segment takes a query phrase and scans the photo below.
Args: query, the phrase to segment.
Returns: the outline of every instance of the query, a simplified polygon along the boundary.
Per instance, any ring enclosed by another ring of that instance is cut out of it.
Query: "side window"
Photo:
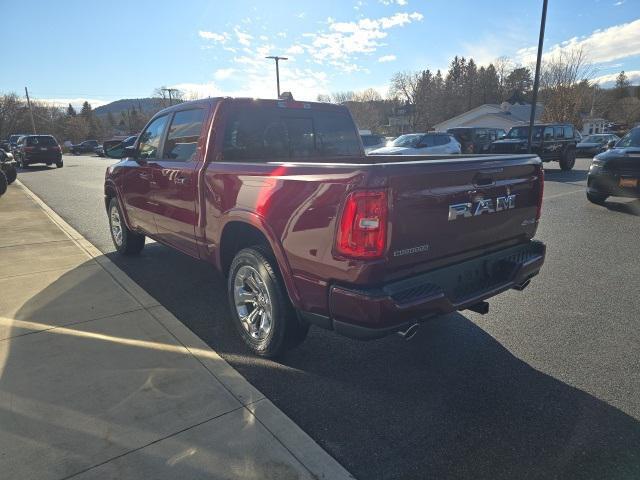
[[[479,142],[483,143],[487,141],[488,141],[488,131],[485,129],[478,129],[476,133],[476,140]]]
[[[544,135],[543,137],[544,141],[548,141],[553,140],[553,134],[554,136],[553,127],[546,127],[544,130]]]
[[[554,128],[554,132],[556,140],[557,139],[564,139],[564,131],[563,127],[559,126],[555,127]]]
[[[435,138],[435,145],[439,146],[440,145],[445,145],[449,143],[450,141],[450,137],[447,135],[436,135]]]
[[[141,135],[138,147],[139,157],[143,159],[154,159],[158,158],[158,150],[160,146],[160,140],[168,119],[167,115],[165,115],[155,119]]]
[[[288,139],[285,125],[272,110],[258,108],[254,109],[243,109],[232,112],[227,121],[223,142],[223,160],[228,161],[252,161],[273,158],[288,158],[289,154]]]
[[[573,128],[570,126],[564,126],[564,137],[567,138],[572,138],[574,137]]]
[[[205,109],[200,108],[176,112],[170,126],[163,150],[163,158],[175,161],[186,162],[191,161],[195,153],[200,136],[206,112]]]
[[[420,147],[431,147],[435,146],[434,136],[432,135],[424,135],[420,141],[418,145]]]

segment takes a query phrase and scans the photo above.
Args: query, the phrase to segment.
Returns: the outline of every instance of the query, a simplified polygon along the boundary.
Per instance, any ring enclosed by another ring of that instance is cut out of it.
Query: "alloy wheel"
[[[271,299],[266,285],[258,271],[250,265],[244,265],[239,268],[235,274],[233,292],[236,311],[243,327],[252,339],[259,341],[263,340],[270,334],[272,327],[272,319],[273,311]]]

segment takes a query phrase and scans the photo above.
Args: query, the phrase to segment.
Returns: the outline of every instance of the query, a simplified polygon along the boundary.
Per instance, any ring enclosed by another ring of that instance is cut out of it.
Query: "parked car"
[[[562,170],[571,170],[575,164],[577,142],[574,125],[562,123],[555,124],[540,124],[534,125],[532,140],[532,152],[538,155],[543,162],[558,161]],[[529,126],[517,126],[511,128],[504,139],[493,142],[490,149],[491,153],[527,153]]]
[[[640,198],[640,127],[636,127],[630,131],[611,148],[597,155],[593,159],[588,173],[586,194],[589,201],[596,204],[603,204],[609,196]]]
[[[59,168],[63,168],[62,152],[61,148],[56,139],[50,135],[27,135],[20,138],[18,142],[15,154],[18,164],[22,169],[33,164],[45,163],[47,166],[54,164]]]
[[[84,153],[94,153],[97,146],[99,146],[99,142],[96,140],[87,140],[77,144],[75,144],[70,147],[70,153],[77,155]]]
[[[7,180],[7,184],[11,184],[16,180],[17,176],[17,165],[12,154],[0,148],[0,169],[4,174]]]
[[[370,155],[416,155],[439,154],[457,154],[461,153],[461,145],[453,136],[447,133],[432,132],[430,133],[416,133],[403,135],[395,139],[390,146],[383,147],[369,152]]]
[[[462,153],[489,153],[491,143],[497,140],[505,137],[506,133],[504,129],[496,128],[474,127],[458,127],[447,130],[448,133],[454,136],[461,145]]]
[[[114,158],[120,158],[125,148],[129,147],[133,145],[137,139],[137,135],[133,135],[125,138],[121,140],[114,140],[104,141],[103,148],[105,155]]]
[[[361,134],[361,139],[364,147],[365,153],[369,153],[374,150],[386,146],[387,141],[384,137],[380,135],[370,134]]]
[[[9,146],[10,150],[11,153],[15,153],[16,148],[17,150],[17,146],[18,140],[22,137],[28,135],[26,134],[14,134],[9,136],[8,141]]]
[[[586,156],[588,157],[592,157],[604,151],[608,148],[608,144],[612,141],[615,143],[621,139],[618,136],[613,134],[592,134],[582,139],[576,146],[576,152],[577,156],[582,157]]]
[[[543,186],[543,167],[536,155],[489,157],[430,156],[366,155],[357,130],[346,106],[279,100],[214,98],[175,105],[156,113],[133,146],[126,148],[120,161],[107,168],[104,191],[111,236],[119,254],[137,254],[143,249],[146,235],[194,257],[210,262],[228,277],[227,287],[233,322],[245,344],[258,355],[273,357],[303,340],[311,322],[351,337],[371,339],[397,332],[410,338],[423,319],[467,308],[485,314],[489,305],[483,300],[511,288],[522,290],[541,269],[546,247],[533,239],[540,218]]]

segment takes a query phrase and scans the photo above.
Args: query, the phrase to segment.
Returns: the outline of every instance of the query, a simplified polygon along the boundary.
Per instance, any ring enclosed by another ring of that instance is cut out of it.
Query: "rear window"
[[[375,135],[363,135],[361,136],[363,144],[366,147],[373,146],[379,144],[383,142],[383,138]]]
[[[450,129],[446,131],[448,132],[447,133],[453,134],[456,138],[464,142],[470,142],[471,140],[472,135],[473,131],[470,129]]]
[[[340,156],[354,156],[360,154],[360,142],[352,121],[346,113],[334,112],[255,107],[239,109],[231,112],[226,125],[223,146],[223,160],[228,161],[249,161],[273,159],[289,159],[302,160],[306,158],[316,158]]]
[[[57,146],[57,141],[51,136],[31,136],[26,138],[26,145],[31,146]]]

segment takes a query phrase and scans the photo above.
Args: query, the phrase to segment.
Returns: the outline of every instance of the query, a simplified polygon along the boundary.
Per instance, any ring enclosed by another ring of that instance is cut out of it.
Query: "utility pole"
[[[277,90],[277,98],[280,98],[280,90],[279,71],[279,61],[282,60],[288,60],[288,58],[286,57],[272,56],[267,56],[266,59],[274,59],[275,61],[276,70]]]
[[[532,99],[530,122],[529,121],[528,144],[528,153],[532,153],[532,145],[533,129],[535,121],[535,117],[539,84],[542,51],[543,47],[548,0],[543,0],[543,5],[540,29],[537,56],[535,75]]]
[[[33,134],[37,134],[34,119],[32,107],[31,105],[27,87],[25,85],[25,90],[30,116],[33,132]]]
[[[176,92],[179,90],[175,88],[161,88],[161,91],[167,91],[169,96],[170,106],[172,105],[172,92]]]

